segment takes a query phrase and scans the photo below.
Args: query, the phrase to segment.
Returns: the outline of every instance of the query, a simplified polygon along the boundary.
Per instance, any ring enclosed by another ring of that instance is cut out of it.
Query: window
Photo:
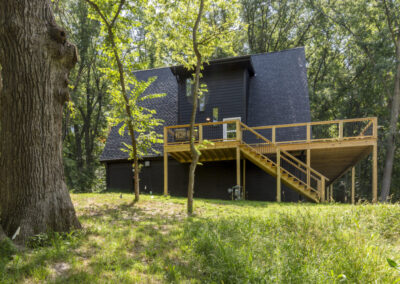
[[[229,123],[231,124],[227,124],[226,137],[228,139],[236,139],[236,124],[234,123]]]
[[[199,111],[203,112],[205,109],[205,95],[204,93],[200,95],[199,100]]]
[[[224,140],[232,140],[236,139],[236,122],[231,122],[233,123],[227,123],[223,124],[223,136]],[[241,117],[235,117],[231,118],[224,118],[223,121],[237,120],[241,120]]]
[[[186,81],[186,96],[188,97],[192,96],[192,83],[190,78],[187,78]]]
[[[218,114],[219,110],[216,106],[214,109],[213,107],[213,122],[217,122],[218,120]]]

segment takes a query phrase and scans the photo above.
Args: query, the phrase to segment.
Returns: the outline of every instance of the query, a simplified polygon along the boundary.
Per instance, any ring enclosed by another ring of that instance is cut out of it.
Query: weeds
[[[185,199],[143,196],[142,201],[130,207],[132,196],[127,194],[120,198],[120,193],[72,194],[77,212],[85,230],[68,234],[51,233],[35,237],[31,241],[29,250],[17,253],[0,248],[0,283],[36,282],[101,283],[183,282],[204,283],[336,283],[340,282],[357,283],[392,283],[400,280],[399,268],[400,254],[400,207],[396,205],[362,205],[356,206],[344,205],[280,204],[260,202],[204,200],[196,200],[196,217],[185,217]]]

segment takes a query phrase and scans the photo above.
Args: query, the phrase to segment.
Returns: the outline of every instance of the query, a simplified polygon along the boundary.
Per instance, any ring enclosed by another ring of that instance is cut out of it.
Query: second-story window
[[[187,97],[191,97],[192,95],[192,83],[190,78],[187,78],[186,81],[186,95]]]
[[[219,111],[218,107],[214,107],[213,110],[213,122],[217,122],[218,120],[218,115]]]

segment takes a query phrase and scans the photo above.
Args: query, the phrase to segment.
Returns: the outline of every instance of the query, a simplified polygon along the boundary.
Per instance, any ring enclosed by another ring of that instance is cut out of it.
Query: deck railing
[[[277,175],[281,175],[281,171],[294,178],[301,184],[311,191],[317,194],[320,198],[324,199],[324,186],[328,179],[323,175],[305,163],[289,153],[283,150],[277,145],[260,134],[252,128],[240,122],[242,139],[241,143],[248,146],[257,153],[264,156],[264,158],[274,164],[277,170]],[[276,154],[274,157],[266,155],[266,153],[272,153]],[[259,143],[260,139],[263,143]],[[257,140],[257,144],[253,142]]]
[[[328,121],[301,123],[251,127],[261,134],[275,143],[301,143],[308,142],[331,141],[337,141],[353,139],[373,138],[377,138],[377,118],[363,118]]]
[[[318,142],[341,141],[356,139],[377,138],[377,118],[359,118],[357,119],[348,119],[329,121],[313,122],[277,125],[250,127],[244,124],[239,120],[235,120],[215,122],[195,124],[195,142],[198,143],[207,140],[211,142],[235,142],[238,144],[244,144],[257,153],[262,155],[285,173],[295,178],[299,182],[304,185],[310,190],[318,193],[321,200],[324,200],[325,190],[325,183],[328,179],[305,163],[287,152],[281,149],[280,144],[289,144]],[[189,132],[190,124],[164,127],[164,146],[180,145],[189,143]],[[277,174],[281,173],[278,169]]]
[[[206,123],[195,124],[195,142],[200,142],[206,140],[212,142],[218,142],[241,141],[239,120],[232,120],[230,121],[222,121],[218,122]],[[172,145],[189,144],[189,135],[190,125],[186,125],[168,126],[164,128],[164,145]],[[239,129],[239,131],[235,130]]]

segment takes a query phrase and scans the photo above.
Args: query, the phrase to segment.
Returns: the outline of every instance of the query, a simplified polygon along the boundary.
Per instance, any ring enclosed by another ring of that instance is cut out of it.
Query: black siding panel
[[[108,163],[106,168],[107,172],[107,189],[127,191],[133,192],[133,181],[132,162],[116,162],[114,163]]]
[[[206,96],[206,106],[203,112],[197,111],[196,122],[206,122],[206,118],[212,119],[212,111],[214,107],[219,107],[219,118],[220,122],[223,118],[240,117],[245,123],[246,117],[246,107],[244,90],[246,89],[244,75],[245,69],[239,68],[229,70],[213,69],[211,68],[205,72],[202,79],[207,85],[208,93]],[[190,122],[190,118],[192,111],[192,105],[190,101],[186,96],[186,78],[183,77],[179,79],[178,93],[179,124],[186,124]]]
[[[194,196],[198,198],[230,199],[227,189],[236,184],[236,161],[224,161],[220,162],[208,162],[196,168]],[[247,199],[251,200],[272,201],[276,201],[276,179],[270,176],[249,161],[246,161],[246,185]],[[150,161],[150,167],[143,167],[140,176],[140,191],[144,193],[163,194],[163,160],[159,159],[154,159]],[[169,173],[169,192],[171,196],[187,196],[187,188],[189,164],[182,164],[170,158],[168,167]],[[110,182],[108,189],[118,189],[133,192],[133,182],[132,167],[130,163],[110,163],[108,167]],[[282,201],[299,201],[299,195],[294,191],[282,186]]]

